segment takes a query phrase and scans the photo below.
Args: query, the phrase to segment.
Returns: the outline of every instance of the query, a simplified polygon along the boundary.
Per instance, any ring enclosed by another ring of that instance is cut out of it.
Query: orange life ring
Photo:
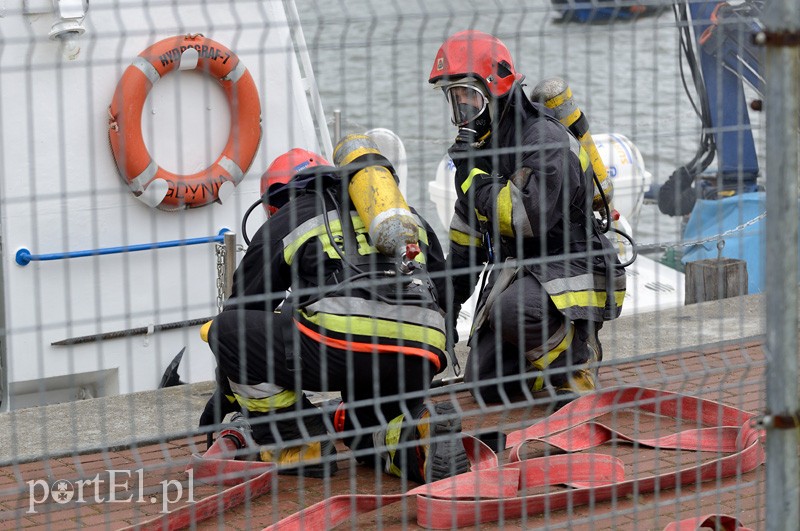
[[[259,95],[251,74],[235,54],[223,45],[197,34],[171,37],[157,42],[140,53],[126,70],[118,83],[109,111],[109,139],[118,170],[135,196],[150,206],[165,210],[174,210],[199,207],[215,202],[222,202],[243,178],[253,161],[261,139],[261,109]],[[179,67],[182,62],[196,59],[195,70],[206,72],[220,83],[227,97],[231,118],[231,127],[225,148],[213,164],[198,173],[187,175],[174,174],[160,167],[153,159],[147,149],[142,134],[142,112],[148,93],[160,78]]]

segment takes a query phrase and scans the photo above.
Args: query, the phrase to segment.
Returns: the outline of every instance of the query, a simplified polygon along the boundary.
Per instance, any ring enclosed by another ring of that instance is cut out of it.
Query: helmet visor
[[[468,124],[481,115],[488,105],[488,100],[485,94],[477,87],[471,84],[463,83],[455,83],[443,88],[451,110],[451,119],[454,125],[458,127],[462,127]]]

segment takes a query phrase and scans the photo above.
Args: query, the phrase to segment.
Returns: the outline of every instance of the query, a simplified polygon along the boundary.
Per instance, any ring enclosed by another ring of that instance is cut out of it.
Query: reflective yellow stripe
[[[500,234],[509,237],[514,237],[514,231],[512,219],[512,213],[511,184],[509,181],[500,191],[497,197],[497,214]]]
[[[570,346],[574,337],[574,326],[570,325],[567,333],[563,340],[554,348],[540,358],[532,362],[533,367],[542,370],[551,365],[558,357],[562,353]],[[540,375],[536,377],[531,388],[533,392],[541,391],[544,387],[544,377]]]
[[[297,402],[297,396],[294,391],[284,390],[277,394],[264,398],[248,398],[238,394],[234,393],[236,400],[240,406],[251,412],[266,412],[291,406]]]
[[[327,234],[323,234],[318,237],[323,250],[330,259],[339,259],[341,258],[339,254],[331,243],[330,239]],[[341,241],[339,243],[341,246]]]
[[[378,337],[419,342],[441,350],[445,350],[446,341],[443,333],[430,327],[374,318],[336,315],[324,313],[317,313],[309,316],[302,312],[308,321],[320,327],[336,333],[357,335],[371,337]]]
[[[623,291],[618,291],[614,293],[615,303],[617,307],[621,307],[624,301],[625,295],[625,290],[621,290]]]
[[[418,239],[421,244],[428,245],[428,240],[427,231],[423,227],[419,226],[418,231]],[[426,262],[425,254],[421,251],[413,260],[424,265]]]
[[[224,395],[229,402],[230,403],[232,404],[236,402],[237,401],[235,396],[229,395],[225,394],[227,395]]]
[[[450,229],[449,233],[450,241],[459,245],[469,247],[469,246],[476,247],[481,247],[482,243],[481,239],[462,232]]]
[[[438,328],[444,331],[444,319],[439,310],[410,305],[401,305],[362,298],[354,295],[345,295],[337,296],[333,295],[321,299],[306,306],[304,312],[309,315],[323,314],[366,317],[371,319],[376,318],[385,318],[398,323],[416,324],[422,326]]]
[[[589,155],[582,146],[579,151],[579,158],[581,165],[582,170],[585,171],[589,168],[591,163]]]
[[[297,446],[292,446],[287,448],[275,449],[266,449],[260,451],[260,459],[264,462],[273,462],[283,466],[297,466],[306,463],[310,464],[319,461],[322,457],[322,449],[321,442],[317,441],[312,443],[304,443]]]
[[[317,238],[320,242],[324,251],[329,258],[334,259],[340,259],[341,257],[332,244],[328,236],[326,228],[323,223],[300,235],[290,242],[284,242],[284,261],[291,266],[294,256],[302,245],[313,238]],[[377,248],[369,244],[366,235],[366,230],[362,220],[356,216],[352,216],[351,219],[358,244],[358,253],[363,256],[378,253]],[[338,218],[330,218],[330,229],[335,238],[342,235],[341,222]],[[424,238],[427,242],[427,233]],[[424,261],[424,258],[419,261]]]
[[[284,260],[287,264],[291,265],[294,257],[301,246],[311,239],[315,237],[319,238],[325,250],[329,257],[334,258],[339,256],[332,247],[328,238],[326,228],[323,224],[303,234],[284,246]],[[335,236],[337,232],[341,235],[341,223],[339,219],[330,219],[330,230]]]
[[[371,254],[376,254],[379,252],[376,247],[370,245],[367,239],[365,233],[356,231],[356,239],[358,243],[358,253],[363,256]]]
[[[569,292],[558,295],[551,295],[551,299],[559,310],[571,307],[595,307],[600,308],[605,307],[607,299],[606,292],[586,290],[587,291],[577,291]],[[615,304],[620,307],[624,301],[625,291],[614,291]]]
[[[554,362],[560,354],[570,346],[574,337],[574,326],[570,325],[567,333],[563,340],[555,347],[547,353],[538,359],[532,362],[532,365],[539,370],[543,370]]]
[[[488,217],[487,217],[483,215],[476,209],[475,210],[476,218],[481,222],[488,222]]]
[[[423,227],[419,227],[418,230],[418,238],[419,242],[424,244],[427,245],[429,241],[428,238],[427,232]]]
[[[394,460],[399,443],[401,432],[402,423],[404,416],[401,414],[390,421],[387,427],[385,438],[385,442],[389,456],[388,462],[386,464],[386,472],[399,477],[403,477],[401,469],[395,465]]]
[[[476,175],[488,175],[488,173],[478,168],[473,168],[470,172],[466,180],[461,184],[461,188],[462,192],[466,195]]]

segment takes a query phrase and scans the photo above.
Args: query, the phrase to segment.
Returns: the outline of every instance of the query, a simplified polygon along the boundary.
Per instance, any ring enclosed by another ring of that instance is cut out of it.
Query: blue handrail
[[[166,248],[193,245],[205,243],[222,242],[224,239],[224,234],[230,230],[226,228],[222,228],[217,235],[213,236],[151,243],[117,247],[113,247],[69,252],[34,255],[26,248],[20,248],[16,254],[16,263],[21,266],[26,266],[32,261],[46,261],[122,253]]]

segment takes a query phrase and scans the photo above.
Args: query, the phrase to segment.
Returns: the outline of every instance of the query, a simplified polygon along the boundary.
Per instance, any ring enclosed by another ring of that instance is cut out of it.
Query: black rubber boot
[[[328,435],[322,411],[308,401],[307,397],[302,396],[303,408],[299,410],[292,406],[276,410],[270,414],[250,415],[253,439],[259,448],[260,461],[274,462],[280,467],[278,473],[288,475],[302,475],[308,477],[320,478],[332,475],[338,470],[336,459],[336,451],[333,441]],[[273,415],[285,417],[274,421]],[[309,443],[307,437],[317,439]],[[289,414],[293,418],[286,418]]]
[[[420,483],[428,483],[460,474],[469,471],[469,461],[462,442],[461,431],[461,420],[457,410],[450,402],[440,402],[431,407],[422,404],[412,412],[413,421],[409,423],[404,422],[400,438],[401,448],[395,452],[390,462],[410,480]],[[410,445],[417,441],[417,445]]]

